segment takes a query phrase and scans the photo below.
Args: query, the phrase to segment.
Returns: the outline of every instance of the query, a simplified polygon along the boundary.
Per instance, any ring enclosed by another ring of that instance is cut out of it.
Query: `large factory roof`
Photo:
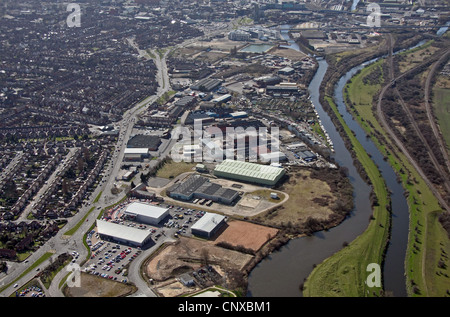
[[[260,180],[264,183],[276,183],[286,171],[282,168],[272,166],[240,161],[230,160],[225,160],[214,169],[214,174],[218,176],[228,176],[234,178],[252,180],[256,181]]]

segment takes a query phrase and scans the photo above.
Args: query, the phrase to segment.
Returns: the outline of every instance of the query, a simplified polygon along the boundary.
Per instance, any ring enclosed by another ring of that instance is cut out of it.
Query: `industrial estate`
[[[0,295],[6,297],[291,297],[304,296],[405,297],[450,297],[450,183],[448,107],[450,103],[449,36],[450,8],[447,1],[324,1],[294,0],[228,1],[128,0],[82,1],[78,4],[51,0],[45,2],[3,0],[0,7]]]

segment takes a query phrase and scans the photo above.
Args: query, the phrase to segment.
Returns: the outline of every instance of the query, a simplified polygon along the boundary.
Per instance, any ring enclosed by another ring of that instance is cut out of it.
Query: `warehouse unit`
[[[150,158],[150,156],[148,148],[125,148],[124,153],[124,160],[127,161],[142,161],[146,158]]]
[[[263,163],[271,163],[276,162],[276,163],[287,160],[287,156],[282,152],[278,151],[276,152],[272,152],[260,153],[260,158]]]
[[[112,241],[136,247],[141,247],[148,243],[151,239],[151,232],[147,230],[144,230],[126,226],[102,220],[96,220],[97,227],[97,231],[101,238],[108,241]]]
[[[138,134],[130,138],[127,144],[127,148],[132,148],[137,149],[135,148],[147,149],[150,151],[157,151],[161,143],[161,139],[159,136],[153,135],[146,135]]]
[[[224,160],[221,164],[217,165],[214,171],[214,175],[220,177],[253,183],[264,185],[273,186],[282,178],[285,173],[285,169],[277,167],[258,164],[241,161],[228,160]]]
[[[218,79],[206,78],[204,78],[191,85],[191,89],[195,90],[204,91],[208,92],[213,90],[220,86],[222,83],[222,81]]]
[[[206,212],[193,226],[192,224],[191,230],[192,234],[202,237],[211,238],[225,223],[225,216],[213,213]]]
[[[125,216],[134,220],[138,222],[147,224],[156,225],[162,221],[169,213],[169,208],[163,208],[156,206],[144,203],[137,202],[133,202],[127,206],[124,212]]]
[[[198,198],[199,199],[205,199],[224,204],[231,205],[239,196],[239,192],[235,190],[227,188],[223,188],[221,185],[210,182],[208,178],[198,175],[192,175],[181,182],[170,187],[167,191],[168,195],[173,198],[187,201]]]
[[[225,94],[223,95],[218,97],[212,100],[213,103],[217,105],[219,105],[223,103],[225,103],[231,100],[232,96],[229,94]]]

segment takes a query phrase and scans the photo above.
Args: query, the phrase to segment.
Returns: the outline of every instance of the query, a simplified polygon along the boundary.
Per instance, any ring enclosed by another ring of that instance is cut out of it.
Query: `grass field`
[[[410,50],[402,52],[397,55],[401,60],[398,64],[399,64],[399,71],[402,73],[414,67],[421,62],[426,59],[433,55],[439,48],[432,46],[435,40],[431,40],[420,46]]]
[[[450,89],[442,88],[437,88],[437,87],[433,89],[433,104],[435,116],[438,120],[438,123],[447,146],[447,148],[450,148]]]
[[[425,182],[403,154],[396,149],[388,134],[384,131],[374,115],[371,109],[364,101],[371,97],[359,98],[360,103],[354,101],[359,99],[355,95],[359,93],[366,94],[370,91],[376,92],[376,87],[370,87],[366,85],[360,86],[361,79],[356,76],[362,76],[375,68],[370,65],[352,79],[352,84],[348,88],[349,97],[353,104],[352,112],[355,117],[374,142],[396,172],[408,194],[407,198],[410,215],[410,223],[409,240],[406,260],[407,288],[409,296],[444,296],[450,287],[450,279],[445,274],[449,275],[450,272],[437,268],[437,263],[441,258],[448,267],[450,263],[449,259],[442,256],[442,252],[450,253],[450,243],[441,225],[436,221],[441,210],[437,200]]]
[[[308,278],[304,285],[304,296],[319,296],[323,297],[342,296],[358,297],[367,296],[380,295],[381,287],[375,287],[369,288],[365,283],[368,276],[367,267],[370,263],[376,263],[381,265],[383,254],[386,246],[390,221],[389,213],[386,207],[389,203],[388,193],[386,187],[378,169],[354,135],[339,114],[337,108],[332,99],[328,97],[327,99],[338,118],[350,140],[358,160],[361,162],[372,182],[374,192],[378,199],[378,205],[374,206],[373,213],[374,220],[370,221],[367,230],[347,246],[317,266]]]
[[[289,195],[289,199],[285,202],[281,208],[273,211],[271,210],[254,217],[264,224],[275,226],[281,226],[289,223],[293,225],[301,224],[311,217],[321,220],[326,219],[334,212],[331,208],[336,199],[329,186],[326,182],[318,179],[314,179],[310,177],[311,172],[306,170],[295,172],[295,175],[291,175],[290,179],[277,189],[284,192]],[[260,190],[250,193],[252,195],[259,195],[271,202],[277,203],[286,197],[280,195],[280,200],[276,200],[270,199],[270,190]],[[314,200],[317,199],[323,199],[328,201],[329,206],[321,205]]]
[[[197,164],[198,163],[182,162],[176,162],[170,161],[166,163],[157,171],[156,175],[157,177],[168,178],[173,178],[183,173],[193,171],[193,169]]]
[[[133,293],[137,290],[135,286],[127,284],[109,280],[98,276],[89,274],[82,272],[81,275],[81,287],[66,287],[64,291],[66,296],[71,297],[123,297]]]

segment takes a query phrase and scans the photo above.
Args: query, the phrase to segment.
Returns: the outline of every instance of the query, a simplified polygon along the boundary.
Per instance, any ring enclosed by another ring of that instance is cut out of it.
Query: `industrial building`
[[[285,76],[294,74],[295,70],[291,67],[285,67],[283,68],[279,70],[278,69],[278,74],[281,75],[285,75]]]
[[[275,85],[268,85],[266,88],[266,93],[269,94],[276,96],[277,95],[296,95],[300,94],[299,87],[296,85],[288,85],[284,84],[284,86],[281,82],[281,84]]]
[[[231,100],[232,96],[229,94],[225,94],[223,95],[212,100],[212,101],[214,104],[219,105],[223,103],[225,103]]]
[[[225,216],[213,213],[206,212],[193,226],[192,224],[191,230],[192,234],[202,237],[211,238],[225,223]]]
[[[287,156],[282,152],[278,151],[276,152],[270,152],[260,153],[260,160],[265,163],[271,163],[275,162],[276,163],[287,160]]]
[[[273,186],[278,183],[281,178],[285,175],[285,169],[277,167],[241,161],[225,160],[217,166],[214,171],[214,175],[220,177],[264,185]]]
[[[248,113],[244,111],[238,111],[236,112],[230,113],[230,115],[233,119],[237,119],[246,118],[248,117]]]
[[[297,152],[298,157],[302,159],[306,162],[310,162],[315,160],[317,159],[317,155],[312,152],[308,150],[303,151]]]
[[[251,34],[247,32],[240,30],[236,30],[229,32],[228,37],[229,40],[236,41],[249,41],[251,38]]]
[[[209,92],[215,89],[221,85],[222,81],[217,79],[207,78],[205,78],[198,81],[192,85],[191,85],[190,89],[208,92]]]
[[[159,136],[153,135],[145,135],[139,134],[132,137],[131,137],[127,144],[127,148],[146,148],[150,151],[157,151],[161,143],[161,140]]]
[[[124,153],[124,160],[127,161],[141,161],[145,158],[150,158],[150,156],[148,148],[125,148]]]
[[[197,100],[198,99],[194,96],[184,96],[178,100],[173,104],[176,106],[182,106],[180,107],[186,108],[194,106]]]
[[[199,175],[192,175],[181,182],[173,185],[166,191],[168,195],[173,198],[188,201],[198,198],[199,199],[205,199],[228,205],[232,204],[239,196],[239,192],[235,190],[227,188],[223,188],[221,185],[213,183],[206,177]]]
[[[162,208],[154,205],[138,202],[134,202],[129,204],[124,212],[125,216],[134,220],[138,222],[147,224],[156,225],[160,223],[169,213],[169,208]]]
[[[97,230],[102,240],[112,241],[136,247],[141,247],[148,243],[151,239],[151,231],[139,229],[118,224],[115,223],[96,219]]]
[[[270,85],[276,85],[282,82],[282,79],[278,76],[271,76],[267,75],[265,76],[259,77],[254,79],[254,80],[258,86],[259,87],[264,88]]]

